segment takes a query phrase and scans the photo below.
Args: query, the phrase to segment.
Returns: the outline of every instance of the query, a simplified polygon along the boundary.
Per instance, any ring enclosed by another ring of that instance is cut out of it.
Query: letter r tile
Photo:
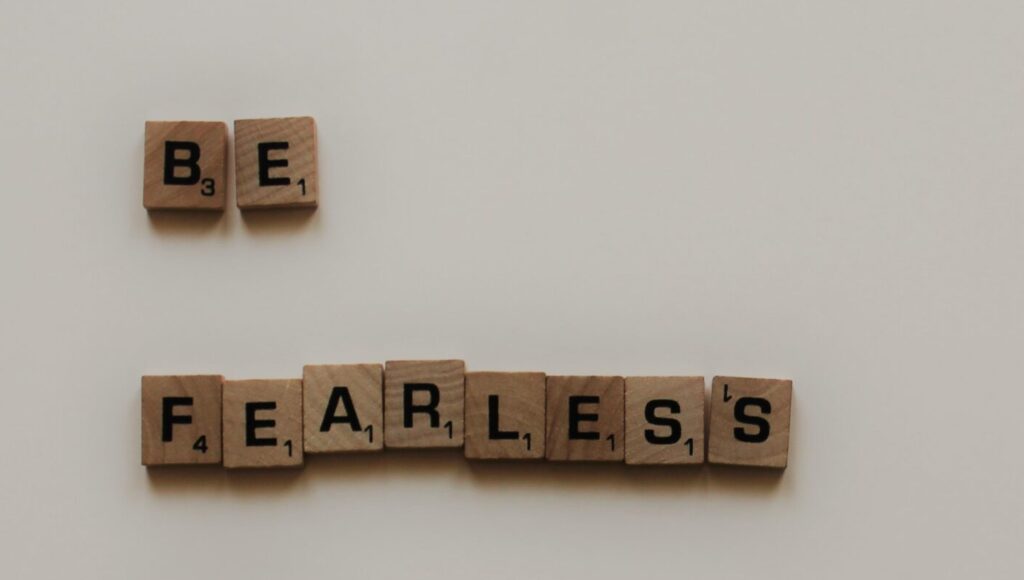
[[[462,447],[464,440],[464,387],[465,365],[462,360],[435,360],[431,361],[386,361],[384,374],[385,424],[385,446],[391,448],[427,448]]]

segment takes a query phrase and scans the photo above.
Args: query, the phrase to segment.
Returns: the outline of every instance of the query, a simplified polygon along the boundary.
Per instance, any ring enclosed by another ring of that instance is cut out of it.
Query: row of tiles
[[[222,211],[226,208],[228,168],[228,135],[226,123],[218,121],[147,121],[145,125],[143,204],[147,210],[197,210]],[[241,209],[282,208],[316,208],[318,203],[317,143],[315,122],[312,116],[238,120],[234,121],[235,184],[237,206]]]
[[[620,461],[640,465],[696,464],[709,463],[784,468],[788,460],[792,382],[788,380],[727,377],[713,378],[707,427],[704,377],[549,376],[538,372],[467,372],[461,359],[362,364],[305,366],[302,379],[225,380],[219,375],[143,376],[142,381],[142,463],[148,466],[174,464],[222,464],[229,468],[302,466],[305,453],[373,452],[388,448],[460,448],[469,459],[545,459],[555,461]]]

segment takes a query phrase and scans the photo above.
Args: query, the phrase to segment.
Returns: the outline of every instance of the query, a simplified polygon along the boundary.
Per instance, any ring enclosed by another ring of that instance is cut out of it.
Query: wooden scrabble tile
[[[659,464],[700,464],[704,462],[705,399],[704,394],[704,377],[626,377],[625,382],[625,463],[632,465]]]
[[[144,207],[149,210],[171,209],[184,210],[211,210],[222,211],[226,205],[227,179],[227,128],[224,122],[194,121],[146,121],[145,126],[145,144],[143,197]]]
[[[237,206],[241,209],[278,208],[315,208],[318,203],[317,143],[315,122],[312,117],[277,118],[238,120],[234,121],[236,172],[236,192]]]
[[[219,375],[178,375],[174,376],[143,376],[141,401],[142,423],[142,464],[149,466],[179,464],[220,464],[222,459],[221,428],[221,397],[223,377]]]
[[[720,464],[780,468],[787,467],[788,455],[792,390],[792,380],[786,380],[728,377],[715,377],[712,382],[708,458],[709,463]]]
[[[549,376],[547,380],[546,397],[546,459],[556,461],[624,461],[624,379],[618,376]]]
[[[436,360],[432,361],[387,361],[385,367],[385,446],[395,448],[421,448],[462,447],[464,439],[463,421],[464,417],[464,384],[465,366],[462,360]]]
[[[350,364],[346,365],[305,365],[303,372],[304,445],[305,453],[319,453],[361,451],[378,451],[383,449],[383,367],[379,364]]]
[[[545,411],[546,375],[539,372],[466,372],[465,385],[465,456],[470,459],[543,459],[545,450]]]
[[[279,467],[302,466],[303,460],[302,380],[297,379],[269,379],[265,380],[227,380],[223,386],[223,418],[224,466],[230,468],[259,467]]]

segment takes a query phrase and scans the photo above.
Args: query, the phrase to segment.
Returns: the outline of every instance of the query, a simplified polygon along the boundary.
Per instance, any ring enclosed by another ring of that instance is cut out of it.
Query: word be
[[[143,203],[147,210],[203,210],[224,211],[226,204],[227,160],[227,126],[221,122],[191,121],[147,121],[145,131],[145,153]],[[287,207],[316,208],[318,200],[316,129],[312,117],[266,119],[238,120],[234,121],[235,143],[236,198],[238,209],[278,208]]]
[[[143,376],[142,381],[142,463],[147,466],[174,464],[221,464],[229,468],[302,466],[305,453],[378,452],[386,448],[464,448],[465,457],[475,460],[623,461],[632,465],[681,465],[709,463],[777,468],[786,468],[788,457],[792,380],[716,377],[712,381],[709,428],[705,455],[705,385],[703,377],[550,376],[537,372],[466,372],[462,360],[392,361],[380,364],[306,365],[301,379],[227,380],[218,375]]]

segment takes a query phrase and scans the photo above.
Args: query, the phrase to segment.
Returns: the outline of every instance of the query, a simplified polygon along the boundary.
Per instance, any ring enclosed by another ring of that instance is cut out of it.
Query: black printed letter
[[[277,446],[277,441],[276,437],[266,438],[257,438],[255,431],[259,428],[271,428],[276,425],[276,421],[272,419],[267,419],[257,420],[255,417],[256,412],[262,410],[276,410],[277,406],[276,402],[248,402],[245,404],[246,416],[246,446]]]
[[[289,177],[277,177],[271,178],[269,172],[272,167],[288,167],[288,159],[269,159],[269,151],[274,150],[287,150],[289,146],[288,142],[267,142],[258,144],[259,186],[272,186],[289,185],[291,182]]]
[[[488,438],[492,440],[517,440],[519,437],[519,431],[501,431],[499,425],[499,396],[491,394],[488,398]]]
[[[568,438],[571,440],[599,440],[601,435],[597,432],[581,432],[579,429],[579,423],[585,421],[591,422],[598,420],[599,416],[595,413],[581,413],[579,409],[580,405],[585,404],[600,404],[600,396],[569,396],[569,434]]]
[[[759,430],[753,434],[749,434],[741,427],[734,428],[734,437],[739,441],[751,443],[760,443],[764,442],[768,439],[770,432],[770,425],[768,421],[762,417],[751,416],[746,413],[746,408],[749,406],[756,407],[765,415],[771,414],[771,406],[769,401],[762,398],[744,397],[737,400],[734,410],[734,418],[741,423],[758,426]]]
[[[671,399],[653,399],[646,404],[645,411],[645,420],[652,425],[669,427],[669,433],[665,435],[656,435],[653,429],[647,429],[643,432],[647,443],[662,445],[669,445],[677,443],[681,438],[681,424],[677,419],[670,417],[656,417],[655,412],[660,408],[666,409],[672,414],[679,414],[681,410],[679,402]]]
[[[173,424],[192,424],[193,421],[191,415],[174,415],[174,406],[193,406],[193,397],[163,397],[163,404],[162,442],[171,442],[173,439]]]
[[[200,156],[200,149],[198,143],[183,141],[165,141],[164,176],[163,180],[165,185],[196,185],[200,179],[200,168],[198,164]],[[180,177],[175,175],[175,170],[179,167],[187,168],[188,172],[186,176]],[[187,158],[181,159],[177,158],[176,151],[184,151],[188,153]]]
[[[339,423],[349,423],[354,432],[361,432],[362,428],[351,397],[348,386],[335,386],[332,390],[324,417],[320,427],[320,432],[328,432],[331,428],[332,424]],[[340,417],[336,416],[339,399],[343,403],[345,410],[345,415]]]
[[[413,427],[413,414],[418,413],[427,413],[430,419],[430,427],[437,428],[440,424],[440,419],[439,414],[436,408],[438,406],[440,397],[438,388],[435,384],[427,383],[406,383],[404,386],[404,427],[409,428]],[[429,393],[429,401],[427,404],[417,405],[413,403],[413,396],[416,391]]]

